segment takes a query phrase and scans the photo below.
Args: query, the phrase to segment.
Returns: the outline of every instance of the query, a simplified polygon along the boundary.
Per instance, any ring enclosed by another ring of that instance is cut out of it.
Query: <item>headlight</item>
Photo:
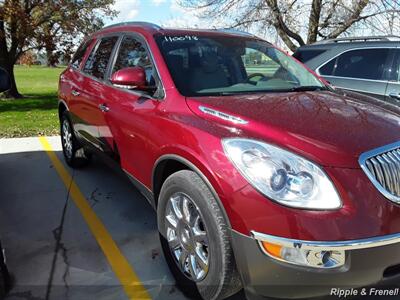
[[[298,208],[313,209],[336,209],[342,206],[341,200],[335,188],[330,180],[320,167],[313,163],[301,157],[283,149],[268,144],[253,140],[232,138],[233,139],[224,139],[222,142],[225,153],[244,177],[259,191],[269,198],[285,205]]]

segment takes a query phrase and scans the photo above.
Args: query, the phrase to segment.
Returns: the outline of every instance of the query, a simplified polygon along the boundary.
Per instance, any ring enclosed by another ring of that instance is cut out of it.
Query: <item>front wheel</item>
[[[241,282],[236,267],[229,236],[229,227],[216,200],[209,189],[197,174],[188,170],[182,170],[168,177],[162,187],[157,208],[158,222],[161,243],[166,260],[179,286],[188,295],[205,299],[223,299],[238,292],[241,288]]]
[[[90,157],[79,144],[77,139],[75,136],[72,126],[72,124],[66,111],[61,115],[60,120],[61,126],[60,130],[63,153],[66,162],[69,166],[74,168],[79,167],[86,165],[89,161]]]

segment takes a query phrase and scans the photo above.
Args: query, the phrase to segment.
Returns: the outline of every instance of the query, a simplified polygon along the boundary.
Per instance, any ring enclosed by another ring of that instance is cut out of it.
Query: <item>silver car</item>
[[[395,36],[342,38],[321,41],[313,44],[300,47],[293,56],[305,64],[336,87],[341,89],[353,91],[361,93],[399,105],[400,105],[400,37]]]

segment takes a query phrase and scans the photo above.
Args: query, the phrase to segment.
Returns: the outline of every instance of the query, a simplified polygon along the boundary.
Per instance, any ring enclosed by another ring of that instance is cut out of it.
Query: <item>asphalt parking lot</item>
[[[117,299],[187,299],[176,286],[164,259],[159,242],[155,214],[153,210],[140,193],[136,190],[123,173],[113,169],[95,157],[92,163],[83,169],[73,170],[67,167],[63,161],[59,137],[42,138],[0,139],[0,237],[6,251],[7,263],[13,278],[13,287],[7,299],[47,300],[52,299],[96,300]],[[244,299],[243,293],[229,299],[232,300]]]
[[[72,170],[64,166],[71,176],[68,188],[45,151],[39,138],[0,139],[0,181],[1,185],[0,236],[6,250],[7,263],[14,279],[14,286],[7,299],[125,299],[129,298],[178,299],[186,299],[176,287],[162,256],[156,228],[156,217],[151,207],[130,183],[127,178],[97,160],[82,170]],[[93,211],[105,228],[105,233],[100,230],[97,236],[106,248],[104,253],[93,232],[98,225],[91,229],[76,204],[71,193],[72,177],[88,204],[89,209]],[[57,157],[63,164],[61,148],[58,137],[46,138]],[[130,292],[121,287],[121,280],[129,280],[134,287]],[[107,239],[107,232],[117,247],[116,251]]]

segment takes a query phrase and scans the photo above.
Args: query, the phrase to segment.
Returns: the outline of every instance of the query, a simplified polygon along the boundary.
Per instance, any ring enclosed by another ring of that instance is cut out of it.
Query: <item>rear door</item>
[[[99,127],[105,123],[104,114],[105,113],[103,105],[106,102],[107,96],[105,85],[105,80],[108,69],[109,62],[113,51],[120,36],[107,36],[99,39],[96,45],[92,50],[84,65],[82,71],[84,75],[81,84],[82,88],[75,97],[79,99],[79,106],[78,110],[75,110],[77,115],[77,122],[79,122],[79,134],[88,142],[100,150],[106,150],[105,147],[106,143],[100,138],[99,131]]]
[[[397,105],[400,105],[400,50],[398,47],[395,51],[392,68],[391,66],[390,71],[390,76],[388,85],[386,90],[385,99],[387,101]]]
[[[346,51],[337,56],[317,69],[317,73],[335,86],[339,88],[358,92],[384,100],[388,81],[387,74],[387,68],[391,60],[392,49],[388,48],[364,48],[360,49],[354,49]]]
[[[82,84],[84,76],[81,71],[82,66],[85,59],[88,55],[95,41],[92,39],[81,44],[81,45],[76,52],[69,65],[65,72],[60,76],[59,98],[65,100],[68,104],[69,113],[72,120],[75,131],[79,133],[80,129],[80,123],[77,116],[77,113],[80,109],[80,98],[79,96],[82,89]]]

